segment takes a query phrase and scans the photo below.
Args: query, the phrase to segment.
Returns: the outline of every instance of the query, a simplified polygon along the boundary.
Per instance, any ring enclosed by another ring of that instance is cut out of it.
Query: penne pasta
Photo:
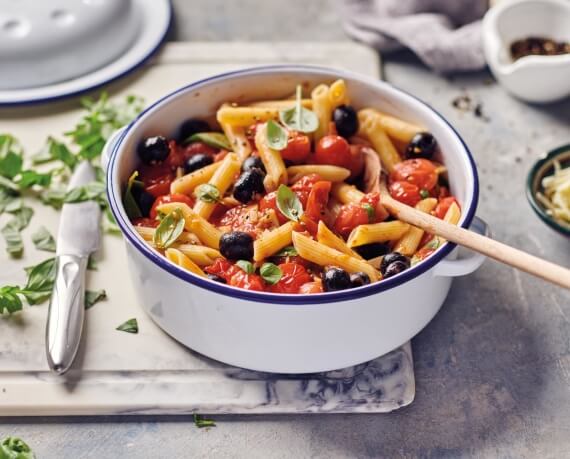
[[[319,121],[319,125],[317,129],[314,133],[314,137],[315,143],[328,133],[330,123],[332,118],[331,111],[331,106],[329,98],[329,87],[323,84],[322,84],[313,89],[311,94],[312,104],[312,109]]]
[[[279,151],[271,149],[268,144],[266,133],[266,123],[256,129],[255,142],[256,146],[267,173],[264,183],[267,191],[273,191],[281,184],[286,184],[288,176],[284,161],[283,160]]]
[[[391,139],[407,144],[418,132],[425,132],[425,128],[423,127],[403,120],[374,109],[363,109],[365,110],[360,110],[366,114],[366,115],[375,116],[378,120],[381,127]]]
[[[247,105],[250,107],[263,108],[267,108],[276,110],[280,110],[289,109],[295,106],[297,100],[293,99],[288,100],[272,100],[256,102]],[[311,109],[312,107],[312,99],[302,99],[301,103],[303,107]]]
[[[223,123],[221,126],[232,147],[232,151],[237,154],[238,157],[241,163],[242,162],[251,155],[252,151],[251,146],[245,134],[245,127],[235,126],[230,125]]]
[[[186,244],[174,244],[173,247],[176,248],[199,266],[208,266],[212,264],[217,258],[221,258],[222,256],[219,251],[210,247],[200,245]]]
[[[363,272],[369,276],[372,282],[378,281],[381,277],[379,272],[375,270],[372,266],[365,261],[346,254],[322,244],[298,232],[293,232],[292,237],[293,244],[300,256],[308,260],[321,266],[337,266],[345,270],[350,273]]]
[[[196,187],[209,181],[221,165],[221,162],[216,162],[176,179],[171,183],[170,190],[170,194],[179,194],[192,195]]]
[[[155,229],[151,227],[136,226],[135,229],[138,234],[142,236],[144,240],[152,244],[154,236]],[[178,237],[177,242],[191,244],[199,244],[200,242],[198,238],[193,234],[188,232],[184,232]]]
[[[396,243],[393,250],[407,256],[412,256],[417,250],[424,234],[424,230],[418,227],[412,226],[408,230]],[[414,208],[426,213],[430,213],[434,209],[437,204],[437,199],[433,198],[427,198],[420,201]]]
[[[374,149],[378,154],[382,163],[386,170],[390,173],[394,170],[394,166],[401,161],[400,155],[381,126],[378,116],[370,111],[362,110],[358,112],[359,124],[359,133],[370,141]]]
[[[332,196],[337,200],[343,204],[352,203],[359,203],[365,195],[362,191],[358,190],[355,186],[344,183],[336,183],[332,185],[331,192]]]
[[[254,261],[258,262],[278,252],[278,251],[291,244],[292,240],[293,222],[288,222],[283,225],[271,231],[267,231],[261,234],[254,242]]]
[[[207,184],[214,186],[218,191],[221,198],[230,187],[231,187],[236,177],[239,173],[241,166],[238,156],[234,153],[230,153],[222,160],[219,168],[215,172]],[[194,208],[194,212],[203,218],[208,219],[214,210],[217,204],[216,202],[206,202],[200,199],[197,199]]]
[[[350,170],[341,167],[330,165],[295,165],[287,168],[288,178],[289,183],[294,183],[304,176],[311,174],[317,174],[323,180],[334,182],[342,182],[350,176]]]
[[[346,85],[345,81],[343,79],[339,79],[330,85],[329,91],[328,93],[331,110],[333,110],[337,107],[341,105],[348,105],[349,103]]]
[[[234,107],[227,105],[223,105],[217,112],[217,120],[222,126],[225,125],[248,127],[256,123],[265,122],[271,119],[278,119],[279,114],[279,110],[275,108],[261,107]]]
[[[403,236],[410,227],[410,225],[400,221],[396,220],[394,221],[360,225],[355,228],[348,237],[347,244],[350,248],[376,242],[384,242],[397,240]]]
[[[446,213],[444,217],[444,221],[445,221],[452,224],[457,225],[459,221],[461,216],[461,212],[459,207],[454,201],[450,206]]]
[[[344,240],[332,232],[325,224],[322,220],[318,222],[317,239],[318,242],[355,258],[362,259],[362,257],[356,252],[350,248],[348,246]]]
[[[179,250],[175,248],[168,248],[165,252],[165,256],[171,261],[181,267],[189,271],[202,277],[206,277],[206,275],[199,266],[195,263],[183,253]]]

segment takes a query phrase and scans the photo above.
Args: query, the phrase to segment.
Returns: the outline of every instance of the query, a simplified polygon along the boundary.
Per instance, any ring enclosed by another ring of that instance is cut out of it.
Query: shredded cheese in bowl
[[[544,192],[537,191],[536,196],[537,200],[546,207],[546,213],[561,223],[568,225],[570,224],[570,166],[563,167],[558,160],[553,160],[554,170],[554,174],[543,178],[541,184]]]

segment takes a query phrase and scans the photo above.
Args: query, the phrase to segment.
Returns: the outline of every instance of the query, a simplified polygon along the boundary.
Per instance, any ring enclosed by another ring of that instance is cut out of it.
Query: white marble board
[[[179,344],[160,330],[136,304],[132,285],[125,273],[127,268],[123,245],[120,237],[106,235],[99,255],[99,270],[89,272],[88,287],[92,289],[106,288],[108,299],[87,311],[83,342],[77,360],[65,379],[49,373],[45,358],[44,335],[47,305],[28,307],[11,317],[0,316],[0,415],[83,415],[102,414],[263,413],[336,412],[388,412],[412,402],[416,392],[410,343],[388,355],[356,367],[323,374],[293,376],[257,373],[230,367],[198,355]],[[221,72],[247,66],[291,62],[339,67],[379,77],[380,64],[377,54],[364,46],[348,43],[171,43],[142,71],[107,88],[113,97],[131,93],[143,95],[148,103],[188,82]],[[36,153],[48,135],[60,136],[78,119],[77,99],[48,105],[0,109],[0,132],[9,132],[19,137],[28,153]],[[25,255],[21,260],[10,260],[4,250],[0,249],[0,285],[21,284],[25,281],[24,267],[41,261],[50,255],[34,250],[29,236],[40,223],[56,234],[59,214],[50,208],[34,204],[35,215],[29,228],[24,231]],[[132,317],[137,317],[140,331],[135,335],[114,330],[118,325]],[[2,226],[7,217],[3,216],[0,220]]]

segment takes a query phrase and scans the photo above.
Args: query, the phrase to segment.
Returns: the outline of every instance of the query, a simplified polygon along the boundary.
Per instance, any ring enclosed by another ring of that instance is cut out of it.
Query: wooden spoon
[[[485,255],[498,261],[528,273],[570,290],[570,270],[479,234],[446,222],[429,214],[417,210],[392,198],[387,190],[385,181],[380,179],[380,186],[381,202],[390,213],[398,219],[418,227],[428,232]]]

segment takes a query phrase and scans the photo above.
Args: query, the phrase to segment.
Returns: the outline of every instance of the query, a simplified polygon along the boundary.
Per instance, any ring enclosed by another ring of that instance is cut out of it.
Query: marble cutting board
[[[76,363],[64,379],[50,373],[45,360],[44,335],[47,306],[25,307],[24,311],[9,317],[0,317],[0,415],[85,415],[102,414],[265,413],[342,412],[388,412],[411,403],[416,392],[410,343],[376,360],[350,368],[326,373],[306,375],[284,375],[260,373],[231,367],[198,355],[179,344],[164,333],[148,318],[135,302],[133,287],[125,274],[127,262],[121,237],[106,235],[99,254],[99,270],[89,272],[88,287],[92,289],[106,288],[108,299],[87,311],[83,341]],[[273,63],[306,63],[343,68],[378,77],[380,66],[377,54],[362,45],[347,43],[171,43],[142,71],[107,88],[111,95],[139,94],[149,103],[168,92],[193,80],[236,68]],[[0,109],[0,132],[9,132],[19,138],[28,152],[36,152],[48,135],[60,135],[78,119],[77,100],[69,100],[45,106]],[[23,268],[48,258],[49,254],[34,250],[29,236],[39,224],[46,225],[54,235],[57,231],[58,214],[50,208],[34,204],[35,215],[29,228],[24,231],[25,255],[21,260],[12,260],[0,248],[0,285],[21,284],[26,280]],[[138,319],[140,333],[136,335],[115,331],[117,326],[132,316]],[[8,217],[4,216],[0,218],[0,227]]]

